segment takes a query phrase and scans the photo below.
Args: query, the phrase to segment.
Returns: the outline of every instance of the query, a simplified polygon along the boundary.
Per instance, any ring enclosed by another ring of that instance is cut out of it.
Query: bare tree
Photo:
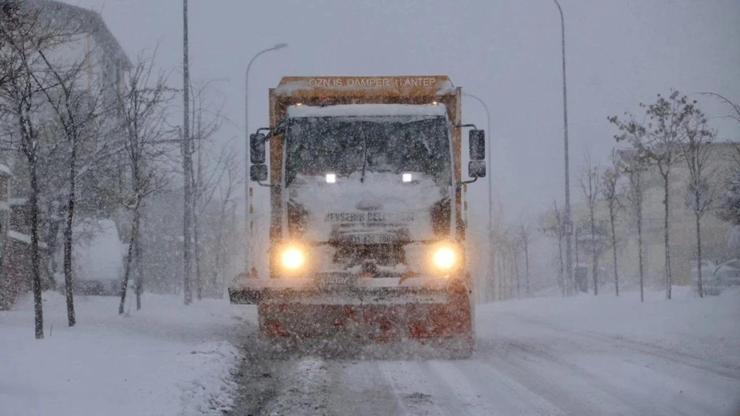
[[[80,146],[88,139],[94,137],[96,120],[105,113],[99,102],[103,91],[78,85],[83,81],[84,71],[92,64],[89,52],[70,64],[52,63],[43,50],[38,50],[45,66],[45,70],[55,83],[50,85],[40,81],[38,77],[34,77],[38,88],[47,100],[66,140],[67,146],[67,158],[66,163],[68,168],[65,221],[63,265],[68,323],[70,327],[75,325],[76,320],[74,307],[73,288],[73,266],[72,261],[73,235]],[[82,29],[73,25],[69,27],[68,35],[82,33]]]
[[[165,145],[174,141],[164,139],[169,132],[165,127],[168,105],[173,97],[172,90],[167,87],[164,74],[153,76],[153,59],[139,57],[130,74],[123,90],[119,92],[118,102],[125,142],[125,151],[130,172],[130,192],[123,205],[130,210],[132,217],[131,230],[129,238],[128,251],[121,288],[121,298],[119,306],[119,315],[124,312],[125,300],[132,267],[132,261],[136,258],[136,286],[137,310],[141,308],[141,297],[143,289],[142,255],[140,235],[142,205],[146,197],[162,188],[165,179],[158,165],[158,160],[167,150]]]
[[[735,226],[740,226],[740,170],[736,170],[734,174],[730,176],[727,182],[727,187],[725,191],[722,195],[719,201],[718,213],[720,218],[731,223]]]
[[[201,220],[213,199],[216,190],[225,173],[227,159],[233,158],[230,151],[227,147],[222,147],[220,152],[212,163],[209,163],[214,156],[209,150],[213,145],[212,140],[221,126],[221,116],[220,111],[209,111],[205,97],[209,84],[207,83],[196,90],[191,88],[192,100],[191,129],[193,150],[196,162],[190,166],[194,170],[190,176],[192,180],[193,216],[192,220],[193,232],[193,240],[196,292],[196,296],[199,301],[202,297],[204,283],[201,271],[203,252],[201,233]]]
[[[632,116],[627,115],[624,121],[614,116],[609,118],[610,122],[619,128],[620,133],[616,137],[617,141],[626,141],[647,160],[656,167],[663,181],[664,234],[665,274],[666,298],[671,300],[672,286],[672,279],[670,245],[670,190],[669,183],[673,166],[681,155],[681,145],[686,139],[685,123],[699,111],[695,103],[677,91],[673,91],[667,98],[659,94],[655,103],[647,105],[641,104],[645,111],[647,122],[643,124],[636,122]]]
[[[224,158],[218,158],[223,161],[223,177],[216,187],[216,193],[217,209],[215,213],[216,224],[213,239],[214,243],[213,252],[212,277],[213,283],[221,286],[224,280],[226,251],[228,242],[227,236],[233,233],[234,229],[229,227],[232,222],[235,212],[236,206],[234,193],[242,183],[243,177],[240,173],[238,160],[236,152],[228,152]]]
[[[734,146],[735,150],[735,172],[727,179],[725,191],[721,195],[718,202],[718,216],[722,219],[729,222],[733,225],[733,229],[730,234],[730,239],[731,245],[740,247],[740,142],[736,141]],[[722,95],[714,92],[706,92],[701,94],[712,96],[719,99],[730,107],[732,111],[727,117],[732,119],[740,123],[740,105],[734,102]]]
[[[552,210],[543,220],[543,224],[541,229],[544,235],[557,239],[558,255],[558,269],[557,282],[561,290],[563,297],[568,293],[567,284],[567,280],[564,275],[565,271],[564,268],[565,268],[563,256],[563,240],[565,237],[565,232],[562,213],[558,206],[556,201],[553,201],[553,206]]]
[[[710,146],[714,139],[715,132],[707,128],[706,119],[701,111],[696,109],[684,125],[686,140],[681,147],[682,154],[687,166],[689,177],[687,189],[687,205],[693,212],[695,221],[697,264],[697,287],[699,295],[703,298],[702,253],[701,217],[709,210],[713,200],[712,189],[709,185],[708,178],[710,174],[708,165],[710,158]]]
[[[528,297],[531,294],[530,279],[530,273],[529,250],[531,242],[532,236],[532,228],[528,225],[523,224],[519,226],[518,233],[518,241],[522,250],[524,255],[525,277],[525,292]]]
[[[610,235],[613,263],[613,274],[615,289],[615,295],[619,297],[619,281],[618,264],[617,247],[616,224],[617,216],[618,212],[621,207],[621,203],[618,189],[618,185],[621,174],[617,152],[612,150],[611,157],[611,165],[603,171],[601,179],[601,195],[607,206],[610,226]]]
[[[516,298],[520,297],[521,291],[521,274],[519,264],[519,256],[520,252],[519,241],[517,237],[517,229],[510,229],[505,232],[505,243],[506,251],[511,268],[511,280],[514,280],[510,286],[510,290],[509,297],[515,294]]]
[[[45,85],[49,81],[43,71],[44,64],[39,52],[54,48],[66,40],[59,32],[44,24],[38,8],[28,7],[21,3],[5,3],[0,6],[0,51],[4,68],[3,81],[0,85],[0,113],[8,122],[9,129],[4,134],[9,150],[19,151],[25,158],[30,182],[29,205],[31,244],[31,278],[34,303],[34,325],[36,339],[43,339],[43,321],[42,290],[39,242],[40,216],[39,201],[41,190],[39,167],[41,162],[42,144],[40,137],[45,112],[42,92],[38,89],[39,82]]]
[[[594,295],[598,295],[598,264],[600,249],[596,237],[596,225],[595,212],[600,190],[600,184],[599,179],[600,175],[600,171],[598,167],[592,165],[590,157],[587,156],[586,166],[580,181],[581,188],[589,211],[588,224],[590,232],[590,237],[589,248],[591,256],[593,291]]]
[[[643,181],[642,177],[645,169],[645,161],[635,151],[627,150],[619,153],[619,169],[628,179],[627,189],[625,193],[630,206],[635,223],[637,233],[638,263],[641,302],[644,302],[644,269],[643,246],[643,212],[642,207],[644,194]]]

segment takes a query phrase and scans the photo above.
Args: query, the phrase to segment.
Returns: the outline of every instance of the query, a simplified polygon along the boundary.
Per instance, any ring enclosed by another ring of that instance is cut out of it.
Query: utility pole
[[[188,0],[183,0],[183,111],[183,127],[182,148],[184,183],[183,244],[183,259],[184,263],[183,272],[183,279],[184,303],[187,305],[192,302],[192,272],[191,268],[192,262],[192,222],[193,218],[192,213],[193,209],[192,200],[192,149],[190,133],[189,106],[189,92],[190,88],[188,54]]]
[[[565,190],[564,224],[566,231],[566,280],[572,289],[573,283],[572,238],[573,232],[570,198],[569,157],[568,126],[567,99],[566,62],[565,28],[563,12],[558,0],[553,0],[557,7],[560,15],[561,27],[562,72],[563,110],[564,132],[564,168]]]

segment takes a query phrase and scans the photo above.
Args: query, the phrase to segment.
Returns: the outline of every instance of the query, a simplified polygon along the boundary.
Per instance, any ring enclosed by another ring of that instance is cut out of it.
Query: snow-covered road
[[[740,415],[740,289],[700,300],[681,287],[670,302],[663,299],[661,291],[649,292],[648,302],[640,303],[637,294],[537,298],[478,305],[476,313],[477,349],[471,360],[403,359],[397,354],[375,358],[326,359],[312,355],[291,356],[275,353],[256,342],[256,307],[229,305],[226,300],[204,300],[186,307],[179,296],[146,295],[145,309],[118,316],[116,298],[78,297],[78,326],[66,328],[64,297],[56,293],[45,293],[46,339],[33,340],[31,299],[25,299],[12,311],[0,311],[0,415],[222,415],[598,415]]]
[[[740,410],[740,330],[737,323],[740,313],[739,295],[734,294],[700,301],[689,296],[670,302],[657,299],[645,304],[622,299],[584,297],[576,299],[536,299],[481,306],[477,310],[478,346],[473,358],[466,360],[334,360],[310,356],[283,360],[261,356],[248,341],[245,346],[248,356],[241,371],[241,389],[233,414],[443,415],[737,415]]]

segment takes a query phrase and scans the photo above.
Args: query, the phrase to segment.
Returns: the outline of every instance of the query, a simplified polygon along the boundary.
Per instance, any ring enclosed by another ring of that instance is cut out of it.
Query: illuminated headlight
[[[459,265],[460,259],[459,251],[455,245],[451,243],[441,243],[434,246],[431,255],[431,262],[435,269],[440,272],[449,272],[455,269]]]
[[[410,173],[402,173],[402,182],[405,183],[410,183],[412,180],[412,174]]]
[[[327,183],[331,184],[336,183],[336,174],[334,173],[327,173],[325,177],[326,183]]]
[[[290,272],[295,272],[300,270],[304,267],[306,260],[306,255],[304,250],[297,245],[291,245],[293,244],[285,246],[280,252],[279,257],[280,264],[285,271]]]

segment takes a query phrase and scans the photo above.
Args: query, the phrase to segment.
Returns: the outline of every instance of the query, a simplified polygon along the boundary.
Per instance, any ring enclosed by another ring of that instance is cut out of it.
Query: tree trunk
[[[66,220],[64,234],[64,259],[63,264],[65,284],[65,292],[67,312],[68,324],[71,328],[76,322],[74,305],[73,286],[73,268],[72,261],[73,239],[73,224],[75,205],[75,188],[76,182],[75,178],[76,172],[76,147],[73,142],[70,157],[70,176],[69,191],[67,201],[67,205]]]
[[[642,227],[642,208],[641,193],[638,197],[637,203],[637,222],[638,244],[638,264],[639,270],[640,292],[640,296],[641,302],[644,302],[644,269],[643,250]]]
[[[134,245],[136,276],[136,309],[141,310],[141,300],[143,292],[143,262],[141,245],[140,230],[141,228],[140,201],[134,213],[133,230],[133,235],[135,236]]]
[[[129,279],[131,271],[132,260],[134,253],[134,246],[135,242],[138,237],[136,236],[137,230],[136,224],[138,221],[139,202],[137,201],[133,214],[134,216],[132,226],[131,234],[129,238],[129,242],[126,262],[124,271],[124,275],[121,286],[121,300],[119,306],[119,314],[123,314]]]
[[[669,224],[669,176],[665,174],[664,178],[664,237],[665,259],[665,273],[666,297],[669,301],[671,299],[672,285],[672,279],[670,257],[670,247]]]
[[[30,196],[31,244],[31,260],[32,288],[34,300],[34,317],[35,339],[44,339],[43,324],[43,316],[42,295],[40,265],[39,248],[39,218],[38,197],[40,192],[37,174],[37,165],[36,154],[28,155],[30,172],[31,192]]]
[[[591,243],[592,265],[593,292],[595,296],[598,295],[598,255],[595,238],[595,221],[594,204],[592,201],[589,208],[590,210],[590,221]]]
[[[703,290],[702,262],[701,222],[701,217],[699,213],[695,212],[696,237],[697,243],[697,258],[698,288],[699,296],[703,298],[704,293]],[[698,202],[698,194],[697,196],[697,204]]]
[[[561,287],[562,295],[566,297],[567,293],[564,273],[564,266],[562,240],[562,236],[558,235],[558,242],[559,264],[559,282]]]
[[[516,297],[518,298],[520,297],[521,283],[521,279],[518,261],[518,257],[516,254],[515,250],[512,250],[512,259],[514,271],[515,283]]]
[[[198,220],[194,216],[193,220],[194,256],[196,285],[196,296],[198,300],[202,300],[203,284],[201,273],[201,251],[199,235],[199,224]]]
[[[525,240],[524,244],[525,266],[525,281],[526,293],[528,297],[530,293],[530,282],[529,265],[528,244]]]
[[[615,288],[615,295],[619,297],[619,286],[618,265],[618,261],[616,244],[615,221],[615,216],[614,207],[612,203],[610,203],[609,208],[610,221],[611,235],[611,240],[613,259],[613,268]]]

